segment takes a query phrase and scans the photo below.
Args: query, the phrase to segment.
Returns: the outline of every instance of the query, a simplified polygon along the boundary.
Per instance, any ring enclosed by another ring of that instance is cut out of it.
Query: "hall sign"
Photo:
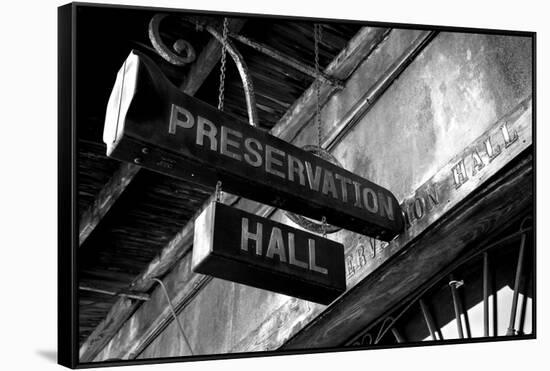
[[[346,284],[343,245],[325,238],[216,202],[209,202],[207,206],[195,220],[195,225],[192,264],[192,271],[239,283],[327,305],[346,290]]]
[[[401,211],[394,195],[386,189],[276,137],[244,123],[225,113],[180,91],[169,82],[154,62],[139,52],[132,51],[119,72],[109,100],[104,131],[104,140],[107,146],[107,155],[120,160],[133,162],[146,168],[183,179],[213,186],[218,180],[222,181],[224,190],[253,200],[319,220],[324,216],[329,224],[387,241],[391,240],[403,230],[404,224]]]

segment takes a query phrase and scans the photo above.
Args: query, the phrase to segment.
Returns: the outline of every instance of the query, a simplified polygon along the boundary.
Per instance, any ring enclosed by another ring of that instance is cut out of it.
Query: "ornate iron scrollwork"
[[[162,20],[168,16],[167,14],[157,14],[149,21],[148,34],[149,38],[154,48],[161,57],[172,64],[178,66],[182,66],[191,63],[195,60],[196,56],[194,48],[188,41],[181,39],[176,40],[173,45],[173,49],[176,53],[173,52],[163,41],[160,35],[159,27]]]
[[[211,25],[205,24],[199,24],[197,20],[194,28],[198,31],[206,30],[209,33],[225,48],[235,63],[237,67],[243,86],[250,126],[258,126],[258,117],[253,84],[246,64],[243,57],[229,39],[224,40],[223,35]],[[194,49],[188,41],[180,39],[175,42],[173,47],[177,54],[176,54],[165,45],[160,36],[159,27],[160,23],[168,14],[156,14],[151,20],[149,24],[149,37],[152,44],[156,51],[166,60],[172,64],[180,66],[193,62],[196,57]],[[192,22],[189,20],[184,18],[185,21]],[[184,56],[178,55],[183,53]]]

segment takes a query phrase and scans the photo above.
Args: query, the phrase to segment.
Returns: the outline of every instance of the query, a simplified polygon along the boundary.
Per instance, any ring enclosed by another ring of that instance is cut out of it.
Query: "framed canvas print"
[[[189,10],[72,3],[58,8],[59,82],[59,363],[71,368],[289,354],[535,338],[535,125],[535,32],[484,29]]]

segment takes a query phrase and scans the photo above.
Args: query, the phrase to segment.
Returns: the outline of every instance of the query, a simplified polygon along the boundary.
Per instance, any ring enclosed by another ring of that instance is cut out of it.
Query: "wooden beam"
[[[88,355],[90,354],[97,353],[107,342],[112,336],[111,332],[114,327],[118,325],[119,321],[126,321],[139,306],[140,301],[134,300],[127,298],[119,298],[111,308],[108,314],[105,318],[94,330],[80,347],[79,352],[79,363],[90,362],[93,358]]]
[[[173,316],[162,290],[154,290],[149,301],[142,304],[139,308],[124,324],[110,340],[107,346],[93,361],[109,358],[128,359],[133,359],[161,332],[173,321]],[[194,273],[191,269],[191,259],[186,256],[173,270],[174,274],[167,276],[163,281],[167,289],[172,302],[178,313],[185,308],[202,289],[211,281],[212,277]]]
[[[270,57],[305,74],[315,79],[318,77],[315,68],[301,62],[290,56],[286,55],[267,45],[258,42],[239,34],[233,33],[229,35],[229,36],[261,53]],[[327,83],[339,88],[343,88],[343,83],[340,81],[320,71],[319,76],[322,82]]]
[[[155,292],[152,300],[140,308],[134,315],[131,327],[127,322],[112,341],[117,346],[109,347],[113,353],[99,355],[95,360],[107,358],[119,358],[126,359],[135,357],[149,342],[157,334],[173,320],[166,304],[156,309],[151,309],[151,303],[155,301]],[[351,39],[348,44],[330,64],[325,71],[346,80],[379,44],[388,33],[389,29],[363,28]],[[152,284],[151,278],[164,276],[181,258],[191,250],[192,246],[194,222],[190,221],[174,239],[163,249],[161,253],[135,281],[132,290],[149,290]],[[300,107],[315,107],[315,89],[313,84],[295,103],[272,130],[271,133],[287,140],[293,138],[308,122],[311,116],[299,114]],[[182,268],[190,258],[189,254],[180,261],[173,271],[180,273],[166,276],[167,286],[174,305],[180,309],[189,301],[188,290],[184,287],[198,285],[202,286],[211,280],[193,273],[181,274]],[[118,305],[110,312],[95,336],[99,336],[102,331],[108,331],[113,337],[112,331],[103,325],[104,322],[112,322],[111,327],[118,329],[127,319],[126,313],[121,313]],[[244,208],[261,216],[267,217],[273,213],[275,209],[271,207],[254,203],[252,207],[249,206]],[[81,359],[91,360],[88,355],[98,354],[97,346],[92,352],[86,349],[81,347]],[[329,87],[323,95],[322,104],[325,104],[331,94],[335,92],[337,88]],[[233,203],[239,202],[237,198],[229,196]],[[127,307],[128,311],[135,309]],[[155,321],[151,322],[152,317]]]
[[[213,69],[219,61],[222,48],[220,42],[213,38],[207,45],[190,68],[190,69],[180,88],[184,92],[191,95],[195,94]],[[238,33],[247,21],[243,19],[230,19],[228,23],[228,31],[232,33]]]
[[[129,163],[123,163],[110,179],[100,191],[92,204],[82,215],[79,225],[79,246],[82,246],[84,242],[118,199],[140,170],[139,166]]]
[[[140,166],[129,163],[123,163],[103,188],[101,189],[93,203],[82,215],[79,225],[79,245],[80,247],[97,226],[109,210],[115,203],[140,170]],[[212,38],[192,65],[183,83],[180,88],[187,94],[194,95],[206,79],[218,62],[221,56],[221,45],[216,39]],[[228,28],[232,32],[239,32],[247,21],[240,19],[230,20]]]
[[[380,28],[362,27],[358,32],[350,41],[342,51],[335,57],[323,73],[336,79],[343,81],[347,80],[364,59],[371,54],[390,32],[392,29]],[[287,141],[291,142],[304,125],[315,115],[317,97],[314,83],[300,96],[271,130],[271,134]],[[332,85],[321,84],[319,95],[321,106],[325,104],[331,96],[340,89]]]
[[[362,97],[355,102],[353,106],[339,121],[332,131],[325,136],[323,146],[325,148],[331,148],[333,144],[337,143],[339,138],[347,134],[366,113],[386,90],[399,76],[414,59],[434,38],[438,33],[434,31],[426,31],[421,33],[411,44],[404,53],[389,66],[385,73],[381,75],[373,86],[364,93]]]

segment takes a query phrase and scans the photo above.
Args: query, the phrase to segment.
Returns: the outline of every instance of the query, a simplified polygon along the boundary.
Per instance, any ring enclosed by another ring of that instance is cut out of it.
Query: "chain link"
[[[321,148],[322,144],[322,129],[321,125],[320,102],[320,95],[321,79],[320,75],[319,52],[319,43],[321,42],[322,34],[322,29],[320,24],[314,24],[314,51],[316,78],[315,82],[316,92],[316,119],[318,135],[318,147]]]
[[[220,202],[222,194],[222,183],[221,181],[217,181],[215,191],[215,200],[216,202]]]
[[[224,92],[226,64],[226,55],[227,51],[225,46],[227,41],[228,27],[228,19],[229,18],[225,17],[223,23],[223,28],[222,35],[223,39],[222,48],[221,60],[220,73],[219,90],[218,103],[218,110],[223,111],[224,107]]]

